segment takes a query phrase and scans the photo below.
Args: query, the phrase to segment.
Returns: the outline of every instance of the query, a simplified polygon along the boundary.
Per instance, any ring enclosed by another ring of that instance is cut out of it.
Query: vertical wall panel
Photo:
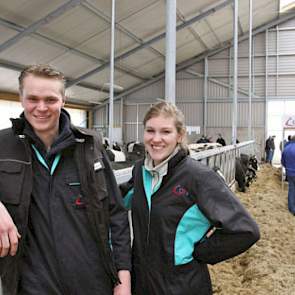
[[[271,73],[273,74],[276,73],[276,58],[275,56],[271,56],[269,57],[268,58],[268,74],[272,74]]]
[[[231,126],[232,110],[232,104],[223,102],[217,103],[210,103],[212,102],[208,103],[208,127],[226,127]]]
[[[161,80],[151,85],[137,91],[133,93],[128,96],[128,99],[138,99],[138,98],[142,100],[147,99],[164,98],[165,90],[164,84],[164,80]]]
[[[244,57],[249,55],[249,44],[248,40],[246,40],[244,41],[239,43],[238,51],[238,55],[241,57],[242,56]]]
[[[124,105],[124,121],[127,122],[136,122],[137,116],[137,107],[134,103],[134,105]]]
[[[238,75],[247,75],[249,70],[249,65],[248,58],[240,58],[238,61]]]
[[[295,97],[295,75],[292,75],[288,76],[280,76],[278,80],[278,86],[279,84],[278,91],[278,96],[291,96]]]
[[[227,76],[228,75],[229,61],[228,59],[210,59],[209,57],[208,62],[208,72],[209,76],[219,75],[223,75]]]
[[[176,80],[176,97],[180,99],[201,99],[203,96],[203,79],[197,78],[193,79]]]
[[[258,74],[265,74],[265,57],[255,57],[254,61],[254,65],[255,73]]]
[[[114,103],[113,114],[113,121],[114,127],[121,127],[121,102],[119,101]]]
[[[185,117],[185,121],[186,125],[193,126],[202,126],[203,124],[203,103],[185,103],[177,102],[177,108],[178,106],[180,110],[181,109]]]
[[[103,107],[102,107],[96,110],[94,116],[93,121],[94,119],[94,125],[101,126],[106,126],[107,124],[107,112],[106,114],[107,107],[105,106]]]
[[[279,68],[278,70],[280,74],[286,74],[292,72],[294,75],[295,71],[295,49],[294,51],[294,55],[292,56],[280,56],[279,59]],[[294,42],[295,44],[295,40],[294,38]]]
[[[224,98],[229,96],[229,94],[228,87],[221,86],[216,84],[216,83],[209,81],[208,82],[208,97],[211,98]]]
[[[272,77],[268,77],[268,96],[275,96],[276,94],[276,77],[274,76],[270,76]]]
[[[277,45],[276,41],[277,33],[276,31],[269,31],[268,34],[268,52],[271,56],[271,54],[276,54],[277,50]]]
[[[265,123],[265,102],[253,102],[252,105],[252,119],[253,123],[252,126],[258,128],[263,128]]]
[[[136,125],[130,124],[126,124],[125,127],[124,133],[124,137],[123,139],[125,143],[127,143],[131,141],[134,141],[136,138]]]
[[[293,53],[294,55],[295,49],[295,30],[289,30],[287,31],[280,31],[279,34],[279,46],[278,50],[280,54],[285,53]]]
[[[255,94],[260,96],[264,96],[265,94],[265,77],[263,76],[258,76],[260,77],[255,77],[254,88]]]
[[[256,54],[263,55],[265,54],[265,34],[263,33],[261,33],[257,35],[253,38],[254,44],[254,52],[256,56]]]

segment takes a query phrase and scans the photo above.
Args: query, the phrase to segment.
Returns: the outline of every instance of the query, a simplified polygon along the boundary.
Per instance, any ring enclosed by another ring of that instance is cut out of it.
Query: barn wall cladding
[[[253,91],[252,104],[252,119],[253,135],[256,141],[258,149],[262,154],[266,134],[265,125],[266,101],[273,99],[291,98],[295,99],[295,19],[275,27],[253,37],[253,53],[252,62],[253,68],[252,87]],[[214,140],[218,133],[222,133],[229,144],[231,139],[232,109],[232,78],[233,56],[232,49],[226,49],[208,58],[208,81],[207,104],[207,134]],[[177,73],[176,90],[176,102],[179,108],[184,112],[186,119],[186,124],[200,126],[202,134],[204,121],[204,61],[202,60],[187,69]],[[124,113],[129,116],[128,123],[124,118],[124,139],[129,140],[135,135],[138,140],[142,139],[141,125],[142,113],[137,117],[141,119],[137,125],[136,120],[137,108],[142,108],[141,103],[151,103],[164,96],[165,81],[161,80],[147,87],[137,91],[124,98],[125,103],[134,102],[134,106],[123,106],[127,108]],[[247,140],[248,112],[248,40],[239,43],[238,76],[238,131],[237,136],[240,141]],[[194,140],[194,136],[189,138]]]

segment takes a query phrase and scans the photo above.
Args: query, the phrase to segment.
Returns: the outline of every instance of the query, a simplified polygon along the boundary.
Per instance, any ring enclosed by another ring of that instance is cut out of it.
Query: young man
[[[38,65],[26,68],[19,77],[19,88],[20,98],[24,111],[20,118],[12,120],[12,128],[0,131],[0,272],[4,294],[37,294],[130,295],[130,237],[127,213],[123,207],[115,179],[100,141],[95,132],[76,128],[71,124],[69,115],[63,108],[65,101],[65,80],[63,74],[47,65]]]

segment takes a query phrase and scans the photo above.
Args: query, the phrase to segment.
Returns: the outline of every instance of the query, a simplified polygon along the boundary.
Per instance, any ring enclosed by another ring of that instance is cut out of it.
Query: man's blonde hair
[[[62,95],[65,96],[65,90],[66,80],[64,74],[51,66],[46,64],[40,64],[36,65],[31,65],[25,68],[20,74],[19,79],[18,77],[19,83],[19,91],[21,95],[23,91],[23,88],[24,80],[27,76],[32,75],[36,77],[41,77],[60,81],[62,85],[61,92]]]

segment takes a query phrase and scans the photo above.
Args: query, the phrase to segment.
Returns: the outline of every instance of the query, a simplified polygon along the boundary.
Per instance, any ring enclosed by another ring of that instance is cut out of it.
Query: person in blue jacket
[[[257,225],[220,176],[211,169],[190,157],[186,143],[186,134],[183,114],[172,104],[163,101],[154,105],[149,109],[144,118],[144,143],[146,151],[146,157],[135,164],[131,179],[120,187],[123,194],[126,207],[131,208],[134,239],[132,251],[133,251],[132,282],[133,294],[140,295],[208,295],[213,293],[207,264],[214,264],[242,253],[254,244],[259,238],[259,230]]]
[[[290,141],[288,143],[283,150],[282,155],[281,161],[282,165],[286,168],[286,174],[288,181],[288,208],[290,212],[294,215],[295,215],[295,136],[292,136]]]

